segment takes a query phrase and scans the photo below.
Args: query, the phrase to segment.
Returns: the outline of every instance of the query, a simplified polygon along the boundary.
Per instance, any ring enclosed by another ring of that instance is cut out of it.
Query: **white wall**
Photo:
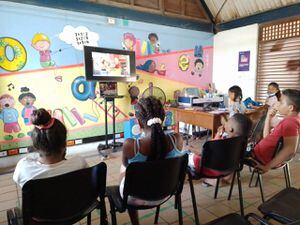
[[[238,85],[242,88],[244,97],[250,97],[254,99],[255,94],[256,80],[257,53],[258,37],[258,24],[256,24],[247,26],[226,31],[220,32],[214,36],[213,76],[213,81],[215,84],[217,90],[223,93],[227,93],[229,87],[233,85]],[[250,50],[250,70],[243,72],[238,72],[238,57],[240,51],[247,51]]]

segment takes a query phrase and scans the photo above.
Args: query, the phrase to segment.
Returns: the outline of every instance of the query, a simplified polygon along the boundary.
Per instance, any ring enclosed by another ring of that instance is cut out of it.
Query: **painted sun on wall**
[[[0,20],[0,26],[5,28],[5,33],[0,33],[0,156],[4,156],[21,153],[31,144],[30,138],[32,127],[30,120],[31,112],[38,108],[46,108],[52,116],[63,122],[68,127],[68,140],[81,140],[85,138],[104,135],[104,104],[99,92],[99,84],[95,82],[89,82],[85,81],[83,47],[85,45],[135,51],[136,57],[137,72],[140,78],[136,83],[129,84],[123,83],[118,83],[118,92],[125,97],[116,101],[117,110],[116,115],[117,124],[116,129],[117,133],[122,133],[124,121],[128,120],[128,114],[133,111],[136,100],[148,89],[150,84],[161,89],[166,97],[166,101],[173,99],[174,91],[189,86],[205,87],[211,80],[212,56],[212,39],[210,34],[202,32],[186,30],[132,21],[123,24],[121,19],[113,26],[108,26],[106,17],[76,13],[68,15],[69,24],[66,24],[66,16],[64,11],[57,11],[47,9],[48,17],[43,16],[46,9],[41,8],[15,5],[1,2],[0,14],[12,18],[20,22],[12,27]],[[112,108],[109,103],[108,117],[109,121],[109,134],[112,130]],[[26,29],[26,32],[15,32],[16,28],[21,31]],[[12,13],[12,9],[17,11]]]

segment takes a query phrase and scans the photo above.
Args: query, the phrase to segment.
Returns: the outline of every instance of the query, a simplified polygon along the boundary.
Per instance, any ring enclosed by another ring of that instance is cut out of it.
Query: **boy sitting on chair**
[[[250,157],[253,161],[256,168],[260,170],[263,173],[265,173],[286,161],[292,158],[296,153],[299,141],[300,127],[300,90],[292,89],[287,89],[282,92],[280,100],[274,107],[269,110],[266,119],[264,127],[263,135],[263,139],[256,145],[251,153]],[[271,131],[271,125],[272,118],[276,115],[277,111],[284,117],[280,123]],[[274,153],[276,146],[278,142],[281,137],[283,137],[283,147],[279,153],[273,158]]]
[[[243,136],[247,137],[251,129],[251,120],[243,114],[239,113],[237,113],[230,117],[229,120],[223,124],[225,125],[218,128],[218,132],[214,138],[214,140],[216,140],[235,137],[239,136]],[[201,155],[197,155],[197,154],[193,153],[189,154],[189,160],[188,164],[191,170],[195,172],[196,174],[201,172],[200,171],[201,165],[200,166],[201,160]],[[210,170],[205,172],[208,173],[212,175],[212,176],[217,175],[219,175],[219,173],[215,171]]]

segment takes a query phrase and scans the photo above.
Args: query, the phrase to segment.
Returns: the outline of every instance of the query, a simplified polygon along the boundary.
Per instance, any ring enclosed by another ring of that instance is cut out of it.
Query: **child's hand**
[[[276,114],[277,113],[277,109],[276,108],[272,108],[268,110],[268,116],[269,118],[273,118]]]
[[[217,131],[217,135],[221,137],[225,130],[225,129],[223,125],[219,127],[218,127]]]

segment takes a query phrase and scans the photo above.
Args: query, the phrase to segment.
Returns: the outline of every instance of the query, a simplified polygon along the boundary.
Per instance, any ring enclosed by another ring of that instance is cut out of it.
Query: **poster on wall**
[[[250,61],[250,51],[241,51],[240,53],[239,51],[238,67],[238,71],[249,71]]]

